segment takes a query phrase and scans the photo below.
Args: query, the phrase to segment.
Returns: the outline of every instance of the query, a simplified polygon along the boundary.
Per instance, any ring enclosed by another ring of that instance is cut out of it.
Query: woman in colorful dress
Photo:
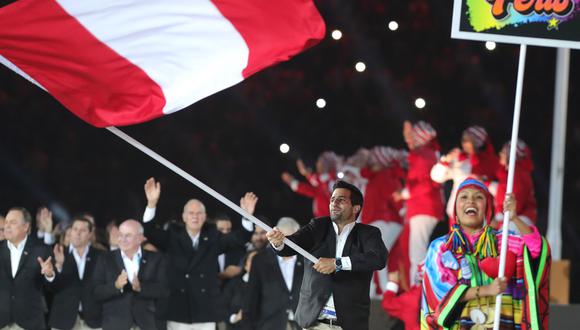
[[[458,187],[455,205],[455,215],[457,222],[447,235],[435,239],[430,245],[426,258],[422,297],[421,329],[487,329],[493,327],[496,295],[503,293],[500,321],[500,329],[548,329],[548,280],[550,265],[550,253],[546,240],[542,238],[535,227],[526,225],[516,214],[516,202],[513,194],[508,194],[504,202],[504,211],[510,211],[510,219],[518,228],[521,236],[510,232],[508,238],[508,251],[506,255],[505,277],[498,279],[500,249],[502,234],[492,229],[490,225],[493,218],[493,198],[484,183],[469,177]]]

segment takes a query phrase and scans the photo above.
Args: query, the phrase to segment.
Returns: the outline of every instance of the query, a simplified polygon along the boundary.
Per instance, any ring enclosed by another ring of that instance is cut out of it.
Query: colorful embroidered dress
[[[476,251],[477,243],[482,240],[484,235],[473,237],[464,236],[467,240],[467,251],[450,251],[448,242],[451,234],[433,240],[427,253],[422,295],[421,329],[471,329],[475,324],[469,312],[478,309],[487,315],[486,322],[476,329],[492,328],[495,308],[495,297],[480,297],[479,302],[474,299],[464,303],[460,301],[468,288],[488,285],[492,283],[497,274],[488,275],[483,269],[493,274],[494,264],[499,258],[492,257],[502,252],[489,253],[487,258],[482,258],[486,253]],[[533,228],[533,233],[524,236],[508,235],[508,248],[513,257],[506,264],[507,289],[502,296],[501,321],[500,329],[547,329],[548,319],[548,278],[550,263],[550,254],[547,242],[539,236],[537,229]],[[501,240],[501,232],[494,232],[490,229],[486,232],[495,238],[495,247],[499,247]]]

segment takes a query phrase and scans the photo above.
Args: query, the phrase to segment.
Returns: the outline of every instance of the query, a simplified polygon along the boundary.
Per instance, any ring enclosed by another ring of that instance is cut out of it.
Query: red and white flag
[[[325,33],[325,25],[312,0],[20,0],[0,8],[0,62],[49,92],[67,108],[85,121],[99,127],[136,124],[180,110],[197,101],[237,83],[263,68],[285,60],[320,41]]]

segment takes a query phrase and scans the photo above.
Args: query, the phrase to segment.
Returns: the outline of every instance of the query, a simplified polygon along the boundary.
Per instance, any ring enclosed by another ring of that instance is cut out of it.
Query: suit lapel
[[[78,273],[78,268],[75,257],[74,256],[73,250],[68,250],[68,248],[67,247],[68,252],[65,256],[65,260],[63,266],[63,273],[66,272],[70,272],[74,274],[76,274],[76,278],[79,278]]]
[[[149,267],[148,265],[149,261],[149,259],[148,261],[150,255],[148,251],[144,250],[142,250],[142,256],[140,262],[138,274],[138,278],[141,280],[145,278],[145,272],[148,271]]]
[[[86,260],[84,273],[83,275],[83,279],[87,277],[84,275],[91,274],[92,274],[93,269],[95,266],[97,259],[97,257],[95,249],[91,246],[88,246],[89,250],[87,254]]]
[[[302,258],[298,255],[294,268],[294,273],[292,281],[292,288],[291,292],[292,294],[297,293],[299,293],[301,287],[299,279],[301,280],[304,269]]]
[[[336,255],[337,235],[334,228],[334,225],[330,222],[328,231],[329,239],[326,241],[328,242],[329,256],[330,257],[334,258]]]
[[[269,249],[263,252],[268,253],[267,264],[268,262],[266,270],[267,269],[273,269],[275,273],[274,277],[279,279],[278,282],[285,291],[286,292],[288,292],[288,290],[278,259],[277,255],[270,249],[268,248]]]
[[[93,273],[93,270],[96,264],[97,258],[96,251],[91,245],[87,248],[89,249],[86,257],[84,270],[83,277],[82,281],[89,281],[91,277],[90,275]],[[74,255],[73,258],[74,260]],[[75,263],[76,265],[76,260]]]
[[[8,278],[12,279],[12,270],[10,258],[10,253],[9,249],[7,245],[7,241],[6,240],[2,242],[0,242],[0,261],[7,271]]]
[[[118,268],[118,272],[116,273],[120,273],[123,270],[125,269],[124,264],[121,253],[121,251],[122,250],[118,249],[113,252],[114,254],[115,263],[116,263]]]
[[[350,255],[350,251],[352,247],[354,241],[357,234],[357,230],[358,226],[355,224],[348,236],[342,253],[342,256],[348,256]]]
[[[193,258],[192,258],[190,263],[189,265],[189,269],[191,269],[195,267],[195,266],[200,260],[204,255],[209,246],[209,238],[207,230],[205,230],[205,225],[200,232],[199,237],[198,245]],[[193,244],[191,238],[189,239],[190,245]],[[217,260],[216,258],[216,262],[217,264]],[[186,234],[189,236],[187,233]]]
[[[32,245],[30,237],[28,237],[25,244],[19,263],[15,278],[16,278],[25,264],[31,251]]]

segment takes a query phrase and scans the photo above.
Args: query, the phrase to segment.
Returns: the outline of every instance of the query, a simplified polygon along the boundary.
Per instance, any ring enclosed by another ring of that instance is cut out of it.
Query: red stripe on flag
[[[245,78],[264,68],[279,62],[287,60],[292,56],[318,43],[325,36],[325,23],[311,0],[212,0],[221,13],[228,19],[242,36],[249,48],[249,55],[248,64],[242,73]]]
[[[97,39],[73,17],[64,11],[56,1],[21,0],[0,9],[0,54],[29,75],[47,90],[68,109],[92,125],[103,127],[113,125],[122,125],[149,120],[163,115],[162,110],[165,104],[165,99],[160,86],[147,75],[144,71],[121,56]]]

